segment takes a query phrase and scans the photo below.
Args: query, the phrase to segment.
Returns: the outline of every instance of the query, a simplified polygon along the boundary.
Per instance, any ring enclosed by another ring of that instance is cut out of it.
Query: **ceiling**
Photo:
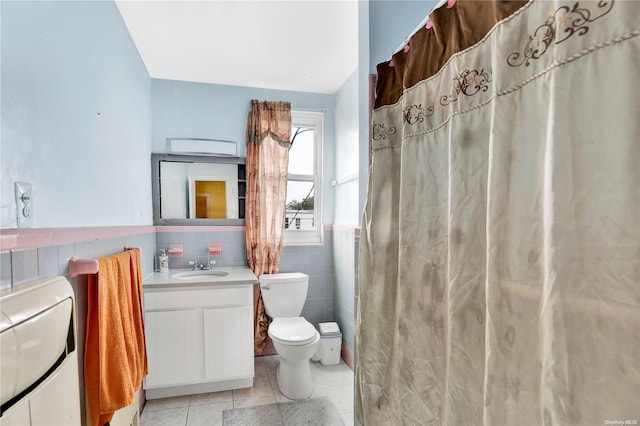
[[[151,78],[166,79],[328,94],[334,94],[358,66],[358,34],[357,1],[353,0],[225,1],[152,0],[148,1],[116,0],[117,5]]]

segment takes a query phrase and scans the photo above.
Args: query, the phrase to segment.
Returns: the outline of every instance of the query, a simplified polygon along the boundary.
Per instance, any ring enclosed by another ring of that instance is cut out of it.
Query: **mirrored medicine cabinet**
[[[246,159],[241,157],[199,155],[152,154],[152,181],[154,225],[245,225],[246,173]]]

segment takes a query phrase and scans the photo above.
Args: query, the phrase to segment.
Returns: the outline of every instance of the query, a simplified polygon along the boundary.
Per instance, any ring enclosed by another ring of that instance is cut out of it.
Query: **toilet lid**
[[[279,340],[291,345],[302,345],[314,340],[318,334],[315,328],[307,321],[302,317],[293,317],[289,318],[275,318],[270,325],[268,329],[268,333],[271,337]]]

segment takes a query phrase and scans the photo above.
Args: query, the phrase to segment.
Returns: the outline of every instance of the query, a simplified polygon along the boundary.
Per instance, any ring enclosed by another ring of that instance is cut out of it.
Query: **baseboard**
[[[224,391],[236,389],[249,388],[253,387],[253,377],[248,378],[238,379],[224,381],[200,383],[196,384],[154,388],[147,388],[145,391],[147,400],[187,395]]]
[[[342,343],[341,352],[341,356],[342,358],[349,367],[353,370],[355,369],[355,361],[354,352],[348,347],[344,341]]]

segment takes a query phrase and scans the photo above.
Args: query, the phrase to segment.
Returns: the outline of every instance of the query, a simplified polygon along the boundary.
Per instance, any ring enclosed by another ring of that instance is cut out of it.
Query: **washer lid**
[[[0,292],[0,358],[2,362],[0,366],[0,403],[4,404],[19,395],[47,374],[61,356],[65,355],[70,331],[73,336],[75,326],[73,322],[73,290],[69,282],[63,277],[41,279]]]
[[[292,345],[303,345],[313,340],[317,335],[316,329],[307,321],[302,317],[291,317],[287,318],[275,318],[270,325],[268,329],[268,333],[271,337],[288,343]]]

